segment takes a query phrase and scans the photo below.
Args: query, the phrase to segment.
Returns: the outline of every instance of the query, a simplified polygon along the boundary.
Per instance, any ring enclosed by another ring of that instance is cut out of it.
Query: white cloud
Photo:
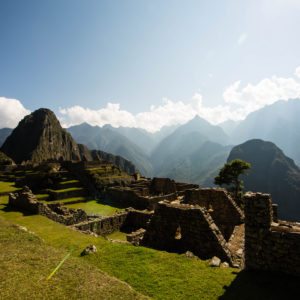
[[[246,33],[242,33],[239,37],[237,41],[237,44],[240,46],[246,42],[248,35]]]
[[[250,83],[243,87],[241,87],[241,82],[239,81],[235,82],[224,91],[223,96],[225,103],[231,106],[236,105],[234,106],[238,107],[235,111],[233,108],[233,112],[237,113],[237,117],[241,119],[245,118],[249,113],[271,104],[279,100],[286,100],[300,97],[300,81],[298,81],[293,78],[284,78],[275,76],[271,76],[273,77],[261,80],[258,84],[254,85]]]
[[[296,77],[300,78],[300,66],[296,68],[295,73],[294,73]]]
[[[154,132],[165,126],[185,123],[196,115],[201,116],[213,124],[217,124],[227,120],[242,120],[250,113],[263,107],[271,104],[279,100],[287,100],[293,98],[300,98],[300,81],[296,78],[285,78],[274,76],[270,78],[266,78],[255,84],[248,83],[242,87],[241,81],[237,81],[226,88],[223,94],[223,103],[213,107],[209,107],[204,104],[202,94],[196,93],[189,101],[175,101],[164,97],[161,105],[151,107],[149,111],[142,112],[135,115],[125,110],[121,110],[119,104],[108,103],[107,106],[98,110],[93,110],[79,106],[61,109],[60,108],[61,120],[65,126],[69,126],[87,122],[93,125],[103,126],[105,124],[110,124],[115,127],[121,126],[132,127],[139,127]],[[298,76],[300,70],[299,66],[294,73]]]
[[[116,127],[125,125],[133,128],[136,124],[134,116],[129,112],[120,109],[120,105],[118,104],[108,103],[106,107],[98,110],[93,110],[88,108],[84,108],[80,106],[75,106],[68,108],[60,108],[59,111],[61,115],[62,115],[60,119],[64,127],[65,126],[70,126],[86,122],[92,125],[97,125],[102,126],[106,124],[111,124]]]
[[[4,97],[0,97],[0,128],[6,127],[10,128],[14,128],[22,118],[30,113],[30,111],[25,108],[19,100],[6,98]]]
[[[223,102],[216,106],[211,107],[207,106],[203,100],[203,96],[199,93],[195,93],[192,98],[186,101],[181,101],[164,98],[160,105],[151,106],[149,110],[135,114],[129,112],[121,109],[120,104],[113,103],[109,103],[104,107],[97,110],[76,106],[64,108],[60,108],[58,116],[63,126],[68,127],[86,122],[92,125],[97,125],[102,126],[106,124],[110,124],[115,127],[123,126],[143,128],[152,132],[156,131],[165,126],[185,123],[196,115],[199,115],[213,124],[217,124],[227,120],[242,120],[250,113],[263,107],[271,104],[279,100],[287,100],[293,98],[300,98],[300,66],[295,71],[295,77],[286,78],[275,76],[263,79],[256,84],[249,83],[244,85],[239,81],[234,82],[223,91]],[[17,100],[0,97],[0,127],[14,127],[26,114],[31,113]]]
[[[59,111],[61,115],[60,119],[63,125],[67,127],[85,122],[94,125],[102,126],[106,124],[110,124],[115,127],[122,126],[143,128],[151,132],[155,132],[164,126],[168,126],[178,124],[182,124],[192,119],[195,115],[199,115],[214,124],[220,122],[224,121],[235,116],[231,111],[229,106],[220,105],[213,107],[206,107],[203,103],[202,95],[197,93],[188,101],[175,101],[165,98],[163,100],[162,104],[157,106],[151,106],[150,110],[134,115],[126,111],[121,110],[119,104],[113,104],[109,103],[106,107],[98,110],[93,110],[77,106],[61,109]]]

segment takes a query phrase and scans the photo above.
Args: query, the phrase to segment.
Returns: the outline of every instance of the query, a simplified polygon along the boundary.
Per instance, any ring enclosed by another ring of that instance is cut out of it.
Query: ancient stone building
[[[300,275],[300,223],[291,222],[276,220],[276,215],[274,219],[274,210],[271,198],[269,194],[255,193],[246,193],[245,197],[245,267],[248,269],[275,271],[280,271],[294,275]]]
[[[207,259],[213,256],[217,256],[223,260],[232,263],[232,258],[225,239],[222,234],[205,208],[198,206],[183,204],[173,204],[166,201],[161,201],[157,206],[154,214],[150,221],[143,238],[141,244],[145,246],[152,247],[156,249],[182,253],[187,251],[191,251],[200,258]]]

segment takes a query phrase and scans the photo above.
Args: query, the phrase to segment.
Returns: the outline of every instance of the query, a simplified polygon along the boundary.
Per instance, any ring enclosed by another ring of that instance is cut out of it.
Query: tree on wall
[[[251,168],[251,164],[247,162],[240,159],[236,159],[227,163],[220,169],[219,173],[215,178],[214,183],[221,186],[226,185],[228,189],[232,192],[233,192],[234,196],[237,201],[241,200],[242,193],[244,186],[243,187],[243,182],[239,177],[240,175],[245,174],[246,171]]]

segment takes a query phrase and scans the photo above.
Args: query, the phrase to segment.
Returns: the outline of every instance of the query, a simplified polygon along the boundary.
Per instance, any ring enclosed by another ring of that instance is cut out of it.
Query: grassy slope
[[[20,212],[8,211],[6,206],[7,202],[7,195],[0,197],[0,218],[19,224],[26,227],[35,233],[44,240],[47,245],[54,247],[62,251],[66,251],[73,250],[72,255],[78,257],[81,251],[89,244],[95,244],[99,250],[96,255],[79,258],[82,260],[117,278],[130,284],[134,289],[143,294],[158,299],[200,299],[215,299],[224,293],[223,285],[229,285],[233,281],[236,275],[232,273],[233,269],[215,269],[209,268],[207,262],[193,259],[189,259],[184,256],[146,248],[109,242],[102,238],[97,238],[82,234],[39,215],[24,215]]]
[[[6,207],[7,197],[3,195],[0,199],[0,218],[25,226],[43,239],[46,244],[66,253],[66,251],[73,250],[72,256],[126,282],[142,294],[158,299],[218,299],[221,295],[223,299],[282,299],[298,293],[298,279],[282,275],[254,272],[238,272],[232,269],[210,269],[205,261],[189,259],[182,255],[173,254],[141,247],[109,242],[101,238],[97,238],[79,233],[41,216],[25,216],[21,213],[8,211]],[[98,251],[96,255],[78,258],[81,250],[90,244],[96,244]]]
[[[67,259],[60,269],[51,279],[47,281],[48,276],[63,258],[66,254],[66,251],[56,249],[43,243],[39,237],[9,225],[4,221],[0,219],[0,247],[2,250],[0,253],[0,263],[1,267],[0,278],[0,299],[36,299],[136,299],[140,299],[144,298],[127,285],[114,278],[109,276],[90,264],[79,258],[73,257]]]

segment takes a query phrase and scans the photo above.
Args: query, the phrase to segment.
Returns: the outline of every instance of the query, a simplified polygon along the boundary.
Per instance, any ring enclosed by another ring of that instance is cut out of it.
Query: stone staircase
[[[243,268],[244,264],[244,249],[245,229],[245,224],[241,224],[236,226],[227,244],[227,246],[231,253],[234,264],[239,266],[239,267]]]

